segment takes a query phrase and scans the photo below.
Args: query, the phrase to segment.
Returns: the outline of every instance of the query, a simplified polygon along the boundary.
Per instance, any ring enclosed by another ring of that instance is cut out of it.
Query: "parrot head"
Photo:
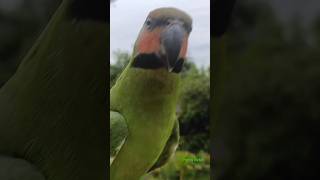
[[[188,38],[190,33],[192,29],[192,20],[190,16],[186,13],[178,9],[174,8],[160,8],[154,10],[150,12],[144,24],[136,41],[134,49],[134,58],[132,64],[133,67],[148,69],[156,69],[163,68],[171,72],[178,73],[181,71],[186,55],[188,43]]]

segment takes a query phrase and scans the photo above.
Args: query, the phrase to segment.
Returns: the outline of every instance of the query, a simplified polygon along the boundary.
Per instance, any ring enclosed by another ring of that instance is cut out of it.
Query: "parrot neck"
[[[180,82],[180,78],[179,74],[175,73],[168,73],[168,71],[164,69],[147,69],[137,68],[131,67],[131,62],[122,73],[114,86],[111,90],[111,105],[117,105],[117,98],[123,99],[123,97],[126,97],[125,100],[131,103],[137,103],[137,108],[141,108],[141,106],[150,104],[155,105],[159,105],[164,104],[168,101],[175,102],[172,104],[175,104],[177,100]],[[114,110],[118,110],[115,106]]]

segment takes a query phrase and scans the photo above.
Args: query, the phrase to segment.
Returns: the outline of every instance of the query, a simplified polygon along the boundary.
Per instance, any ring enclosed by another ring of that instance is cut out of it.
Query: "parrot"
[[[176,110],[179,94],[180,80],[180,76],[186,56],[189,36],[192,30],[192,17],[184,11],[173,7],[163,7],[150,11],[135,42],[132,55],[128,64],[120,75],[110,92],[110,180],[136,180],[140,178],[145,174],[159,168],[168,162],[177,148],[179,139],[179,123],[176,116]]]
[[[0,90],[0,180],[7,180],[103,180],[107,179],[108,130],[107,91],[108,82],[107,65],[109,33],[107,15],[107,0],[63,0],[40,36],[22,61],[15,73]]]

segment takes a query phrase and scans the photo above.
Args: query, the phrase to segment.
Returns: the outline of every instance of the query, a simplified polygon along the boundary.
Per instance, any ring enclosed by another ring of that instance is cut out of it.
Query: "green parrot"
[[[179,85],[180,79],[179,72],[181,72],[186,56],[189,35],[192,29],[192,19],[187,13],[175,8],[160,8],[150,12],[145,22],[135,43],[132,59],[117,80],[116,84],[112,88],[110,92],[110,180],[136,180],[146,173],[158,168],[165,164],[170,158],[176,149],[178,144],[179,136],[179,125],[176,116],[176,108],[178,99]]]
[[[107,105],[107,64],[109,35],[107,21],[107,1],[95,0],[64,0],[40,37],[24,59],[15,74],[0,90],[0,180],[80,180],[107,180],[107,157],[108,147],[107,138],[108,134]]]

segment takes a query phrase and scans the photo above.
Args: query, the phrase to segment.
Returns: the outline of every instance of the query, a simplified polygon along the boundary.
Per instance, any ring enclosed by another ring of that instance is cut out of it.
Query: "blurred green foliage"
[[[129,53],[125,52],[123,52],[119,50],[120,51],[113,52],[113,54],[116,58],[116,60],[115,64],[110,64],[110,88],[114,85],[117,79],[121,73],[124,69],[127,64],[128,64],[131,57]]]
[[[215,74],[218,78],[215,86],[214,104],[214,112],[213,145],[214,163],[213,161],[214,176],[215,180],[281,180],[316,179],[318,172],[319,153],[320,148],[318,140],[320,124],[320,51],[319,41],[320,27],[320,18],[309,26],[304,27],[298,17],[287,23],[280,22],[269,5],[255,1],[238,1],[229,31],[222,41],[225,45],[223,56],[224,62],[219,62],[219,73]]]
[[[171,161],[161,168],[156,170],[150,174],[148,174],[141,178],[141,180],[208,180],[209,178],[210,166],[210,155],[202,151],[201,150],[198,154],[194,154],[187,151],[177,151]]]
[[[181,149],[191,151],[189,152],[197,153],[200,151],[204,151],[209,152],[210,148],[210,132],[209,119],[210,111],[209,113],[210,95],[210,69],[197,68],[192,62],[187,60],[186,64],[185,69],[182,73],[182,83],[180,97],[180,102],[178,108],[180,126],[181,142]]]

